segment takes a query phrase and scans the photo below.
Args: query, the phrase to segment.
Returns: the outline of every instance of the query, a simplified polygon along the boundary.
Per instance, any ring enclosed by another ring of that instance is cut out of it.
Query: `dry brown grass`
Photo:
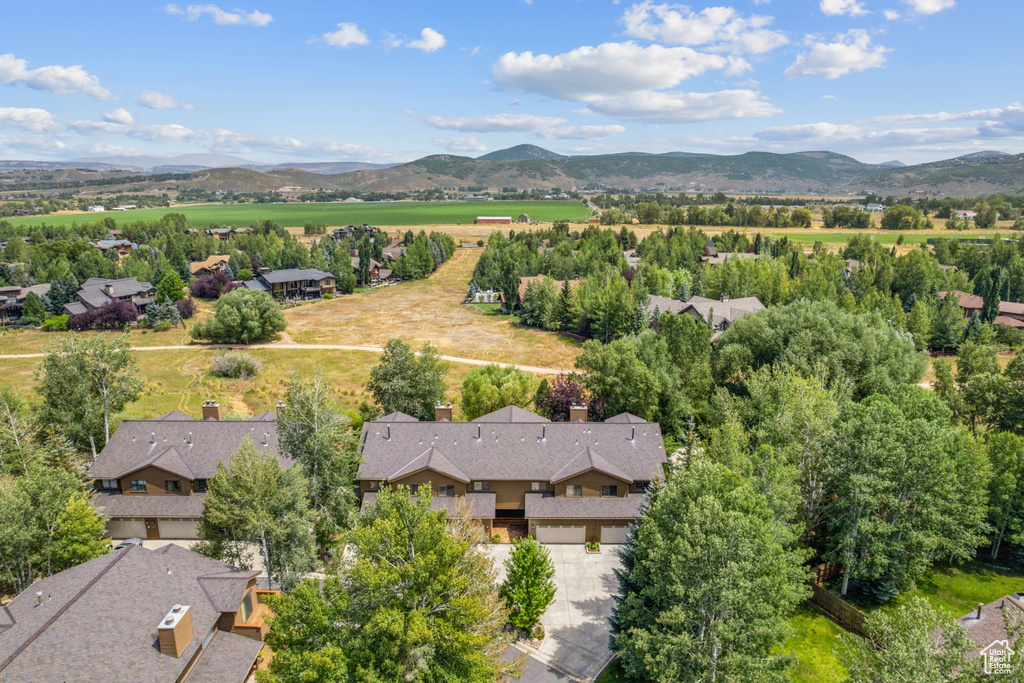
[[[519,325],[509,316],[488,315],[475,307],[462,304],[473,269],[483,250],[461,249],[430,278],[362,292],[285,311],[290,339],[301,344],[336,344],[382,347],[390,338],[400,338],[417,348],[428,342],[438,347],[443,354],[468,358],[549,368],[571,368],[580,346],[564,337]]]

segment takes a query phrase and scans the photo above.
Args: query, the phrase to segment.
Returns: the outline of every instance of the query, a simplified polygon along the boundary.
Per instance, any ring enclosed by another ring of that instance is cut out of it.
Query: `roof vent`
[[[43,603],[43,592],[41,591],[37,591],[36,594],[37,600],[37,604],[41,606]]]

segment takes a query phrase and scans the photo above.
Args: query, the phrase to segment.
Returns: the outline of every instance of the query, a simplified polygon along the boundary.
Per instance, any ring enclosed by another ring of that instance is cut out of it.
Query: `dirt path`
[[[289,350],[301,349],[310,350],[332,350],[383,353],[383,347],[330,344],[301,344],[288,340],[268,344],[240,345],[177,345],[132,347],[133,351],[139,352],[185,350],[198,351],[209,349],[234,349]],[[571,368],[550,368],[498,362],[503,367],[513,366],[534,374],[547,374],[554,375],[572,372]],[[485,366],[497,361],[466,358],[446,355],[442,355],[440,359],[455,363],[476,366]],[[46,354],[40,353],[0,355],[0,359],[19,359],[42,358]]]

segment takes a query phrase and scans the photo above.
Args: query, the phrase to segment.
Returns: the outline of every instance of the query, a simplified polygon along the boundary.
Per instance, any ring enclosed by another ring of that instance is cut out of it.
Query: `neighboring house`
[[[874,203],[870,203],[866,205],[865,209],[867,212],[874,213],[884,212],[886,207],[884,204]]]
[[[984,305],[984,299],[980,296],[963,292],[955,289],[954,293],[958,298],[959,305],[967,318],[976,313],[980,314]],[[946,298],[947,292],[941,290],[938,294],[939,298],[943,300]]]
[[[332,235],[333,239],[339,241],[359,235],[373,236],[378,231],[377,227],[365,224],[360,225],[350,225],[332,230]]]
[[[493,201],[492,197],[485,195],[479,195],[469,194],[465,196],[464,201],[470,202]]]
[[[719,252],[713,240],[709,240],[703,251],[701,258],[701,262],[709,265],[717,265],[722,264],[733,258],[747,258],[758,259],[760,255],[750,252]]]
[[[525,296],[528,286],[535,281],[540,282],[545,280],[549,280],[554,284],[556,291],[560,292],[565,284],[565,281],[554,279],[541,274],[540,275],[527,277],[520,277],[517,298],[513,306],[520,307]],[[580,280],[569,280],[569,287],[576,290],[580,284]],[[503,293],[498,297],[502,304],[506,304]]]
[[[120,259],[130,254],[133,250],[138,248],[137,244],[127,240],[113,239],[115,240],[97,240],[91,243],[105,253],[112,251],[116,252]]]
[[[226,228],[220,228],[208,229],[205,231],[206,235],[216,237],[224,241],[241,234],[245,234],[250,232],[250,228],[246,227],[237,228],[231,227]]]
[[[1011,302],[1001,301],[999,307],[999,315],[994,319],[994,324],[1001,324],[1017,328],[1024,328],[1024,304]]]
[[[437,406],[434,422],[422,422],[398,412],[364,424],[361,437],[362,462],[358,474],[363,509],[374,504],[380,486],[408,485],[415,494],[420,487],[430,485],[433,509],[456,510],[456,501],[463,500],[489,536],[495,519],[526,520],[529,535],[543,543],[583,543],[590,540],[613,544],[624,542],[628,526],[640,513],[649,482],[665,478],[666,454],[659,426],[624,412],[601,423],[588,423],[586,406],[573,407],[570,422],[554,423],[538,415],[510,405],[470,422],[451,422],[451,407]]]
[[[975,643],[975,648],[967,652],[967,658],[974,658],[983,655],[990,646],[1000,641],[1013,641],[1014,637],[1008,635],[1005,621],[1009,621],[1011,628],[1024,626],[1024,594],[1015,593],[978,607],[957,620],[958,624],[964,628],[969,639]]]
[[[977,216],[977,212],[966,210],[956,212],[955,217],[957,220],[966,221],[971,221]]]
[[[716,341],[734,322],[748,314],[762,310],[766,307],[755,297],[732,299],[725,297],[719,300],[696,296],[685,302],[659,296],[650,296],[647,310],[649,315],[657,309],[660,315],[667,313],[686,314],[691,316],[696,320],[710,324],[713,330],[712,341]]]
[[[204,275],[209,275],[223,271],[229,263],[230,257],[226,255],[211,255],[205,260],[190,263],[190,271],[193,278],[197,278]]]
[[[124,300],[132,302],[140,314],[145,312],[146,308],[155,296],[155,287],[149,282],[139,282],[134,278],[115,279],[95,278],[89,278],[75,294],[72,301],[64,305],[63,311],[71,315],[75,315],[99,308],[113,300]]]
[[[279,592],[259,589],[256,571],[242,571],[171,543],[153,551],[133,543],[85,563],[35,582],[0,611],[0,683],[108,683],[118,681],[163,681],[185,683],[244,683],[264,660],[264,639],[268,630],[266,596]]]
[[[87,209],[88,212],[104,212],[106,208],[102,205],[89,205]]]
[[[383,268],[383,264],[371,257],[370,261],[369,276],[369,280],[368,284],[374,284],[380,281]],[[350,256],[350,262],[353,269],[358,274],[361,262],[359,256]]]
[[[396,261],[405,254],[407,248],[403,243],[403,238],[395,238],[388,246],[383,248],[382,253],[382,257],[392,261]]]
[[[512,224],[513,220],[511,216],[504,216],[500,217],[496,216],[478,216],[475,221],[476,224]]]
[[[232,454],[248,436],[258,449],[275,456],[285,468],[294,462],[280,453],[274,412],[265,412],[247,421],[220,421],[221,409],[214,401],[203,404],[203,420],[194,420],[188,415],[176,411],[152,420],[124,420],[88,470],[96,493],[91,499],[92,505],[108,517],[107,535],[116,539],[139,537],[150,539],[196,539],[198,522],[202,513],[208,480],[216,474],[218,463],[228,464]]]
[[[25,287],[21,287],[16,285],[0,287],[0,323],[10,322],[19,319],[22,315],[25,298],[31,291],[42,297],[49,293],[50,283],[44,283]]]
[[[285,269],[257,273],[253,279],[245,282],[244,286],[250,289],[265,291],[271,294],[277,300],[313,299],[319,298],[326,294],[334,294],[337,288],[335,275],[318,269]]]

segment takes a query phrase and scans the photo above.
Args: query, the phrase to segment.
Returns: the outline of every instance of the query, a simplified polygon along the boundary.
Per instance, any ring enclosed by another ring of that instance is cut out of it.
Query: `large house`
[[[232,227],[226,228],[213,228],[205,230],[205,234],[209,236],[213,236],[225,241],[238,235],[250,233],[251,229],[247,227],[242,227],[238,228]]]
[[[173,544],[152,551],[136,544],[125,544],[112,552],[34,583],[0,611],[0,683],[109,683],[117,681],[200,683],[244,683],[265,660],[264,639],[268,630],[266,596],[277,591],[261,590],[257,584],[258,572],[233,570],[230,566]]]
[[[117,254],[118,259],[122,258],[128,255],[134,250],[138,248],[138,245],[128,240],[120,239],[113,239],[109,240],[97,240],[91,243],[105,254],[112,251]]]
[[[980,296],[956,290],[952,293],[957,297],[959,305],[966,317],[970,317],[975,314],[980,314],[984,306],[984,299]],[[947,295],[947,291],[940,291],[938,295],[940,299],[944,300]]]
[[[993,322],[996,324],[1001,324],[1017,328],[1024,328],[1024,304],[1011,302],[1001,301],[999,307],[999,313]]]
[[[221,272],[228,266],[230,257],[226,255],[217,255],[215,254],[202,261],[190,262],[190,271],[193,278],[197,278],[205,275],[209,275]]]
[[[90,467],[89,475],[97,492],[91,500],[93,505],[108,517],[107,533],[111,538],[196,539],[198,522],[202,513],[208,480],[214,476],[220,463],[228,464],[231,455],[247,436],[261,450],[277,457],[282,466],[291,466],[294,462],[280,453],[274,412],[265,412],[247,421],[221,421],[221,408],[216,402],[208,401],[203,406],[203,421],[176,411],[152,420],[124,420]]]
[[[41,297],[49,293],[50,283],[44,283],[23,287],[17,285],[0,287],[0,323],[13,321],[19,319],[22,314],[25,300],[29,293],[34,293]]]
[[[709,240],[703,251],[701,258],[701,262],[708,265],[718,265],[723,264],[732,259],[758,259],[759,255],[752,252],[719,252],[713,240]]]
[[[334,294],[337,288],[335,275],[318,269],[292,269],[268,271],[257,273],[253,279],[245,282],[245,286],[250,289],[269,292],[277,300],[312,299],[319,298],[326,294]]]
[[[451,407],[438,406],[434,422],[423,422],[402,413],[393,413],[363,426],[361,438],[360,492],[363,509],[373,505],[381,486],[406,485],[415,493],[422,487],[430,486],[433,508],[452,513],[461,498],[489,536],[494,520],[525,520],[528,533],[542,543],[623,543],[629,523],[639,515],[649,482],[664,478],[667,459],[659,425],[625,413],[598,423],[587,422],[586,406],[573,408],[570,422],[557,423],[517,407],[506,407],[469,422],[451,422]]]
[[[134,278],[113,279],[99,278],[89,278],[75,294],[72,301],[64,305],[63,311],[71,315],[76,315],[100,308],[111,301],[116,300],[130,301],[140,313],[144,313],[146,308],[155,296],[155,288],[150,282],[139,282]]]
[[[343,240],[360,235],[372,236],[378,231],[377,227],[365,224],[360,225],[349,225],[336,229],[332,231],[332,238],[337,241]]]
[[[737,320],[748,314],[762,310],[766,307],[755,297],[732,299],[725,297],[719,300],[696,296],[686,302],[659,296],[649,296],[648,314],[652,316],[656,310],[659,315],[669,313],[692,315],[694,319],[711,325],[713,332],[712,341],[716,340]]]

